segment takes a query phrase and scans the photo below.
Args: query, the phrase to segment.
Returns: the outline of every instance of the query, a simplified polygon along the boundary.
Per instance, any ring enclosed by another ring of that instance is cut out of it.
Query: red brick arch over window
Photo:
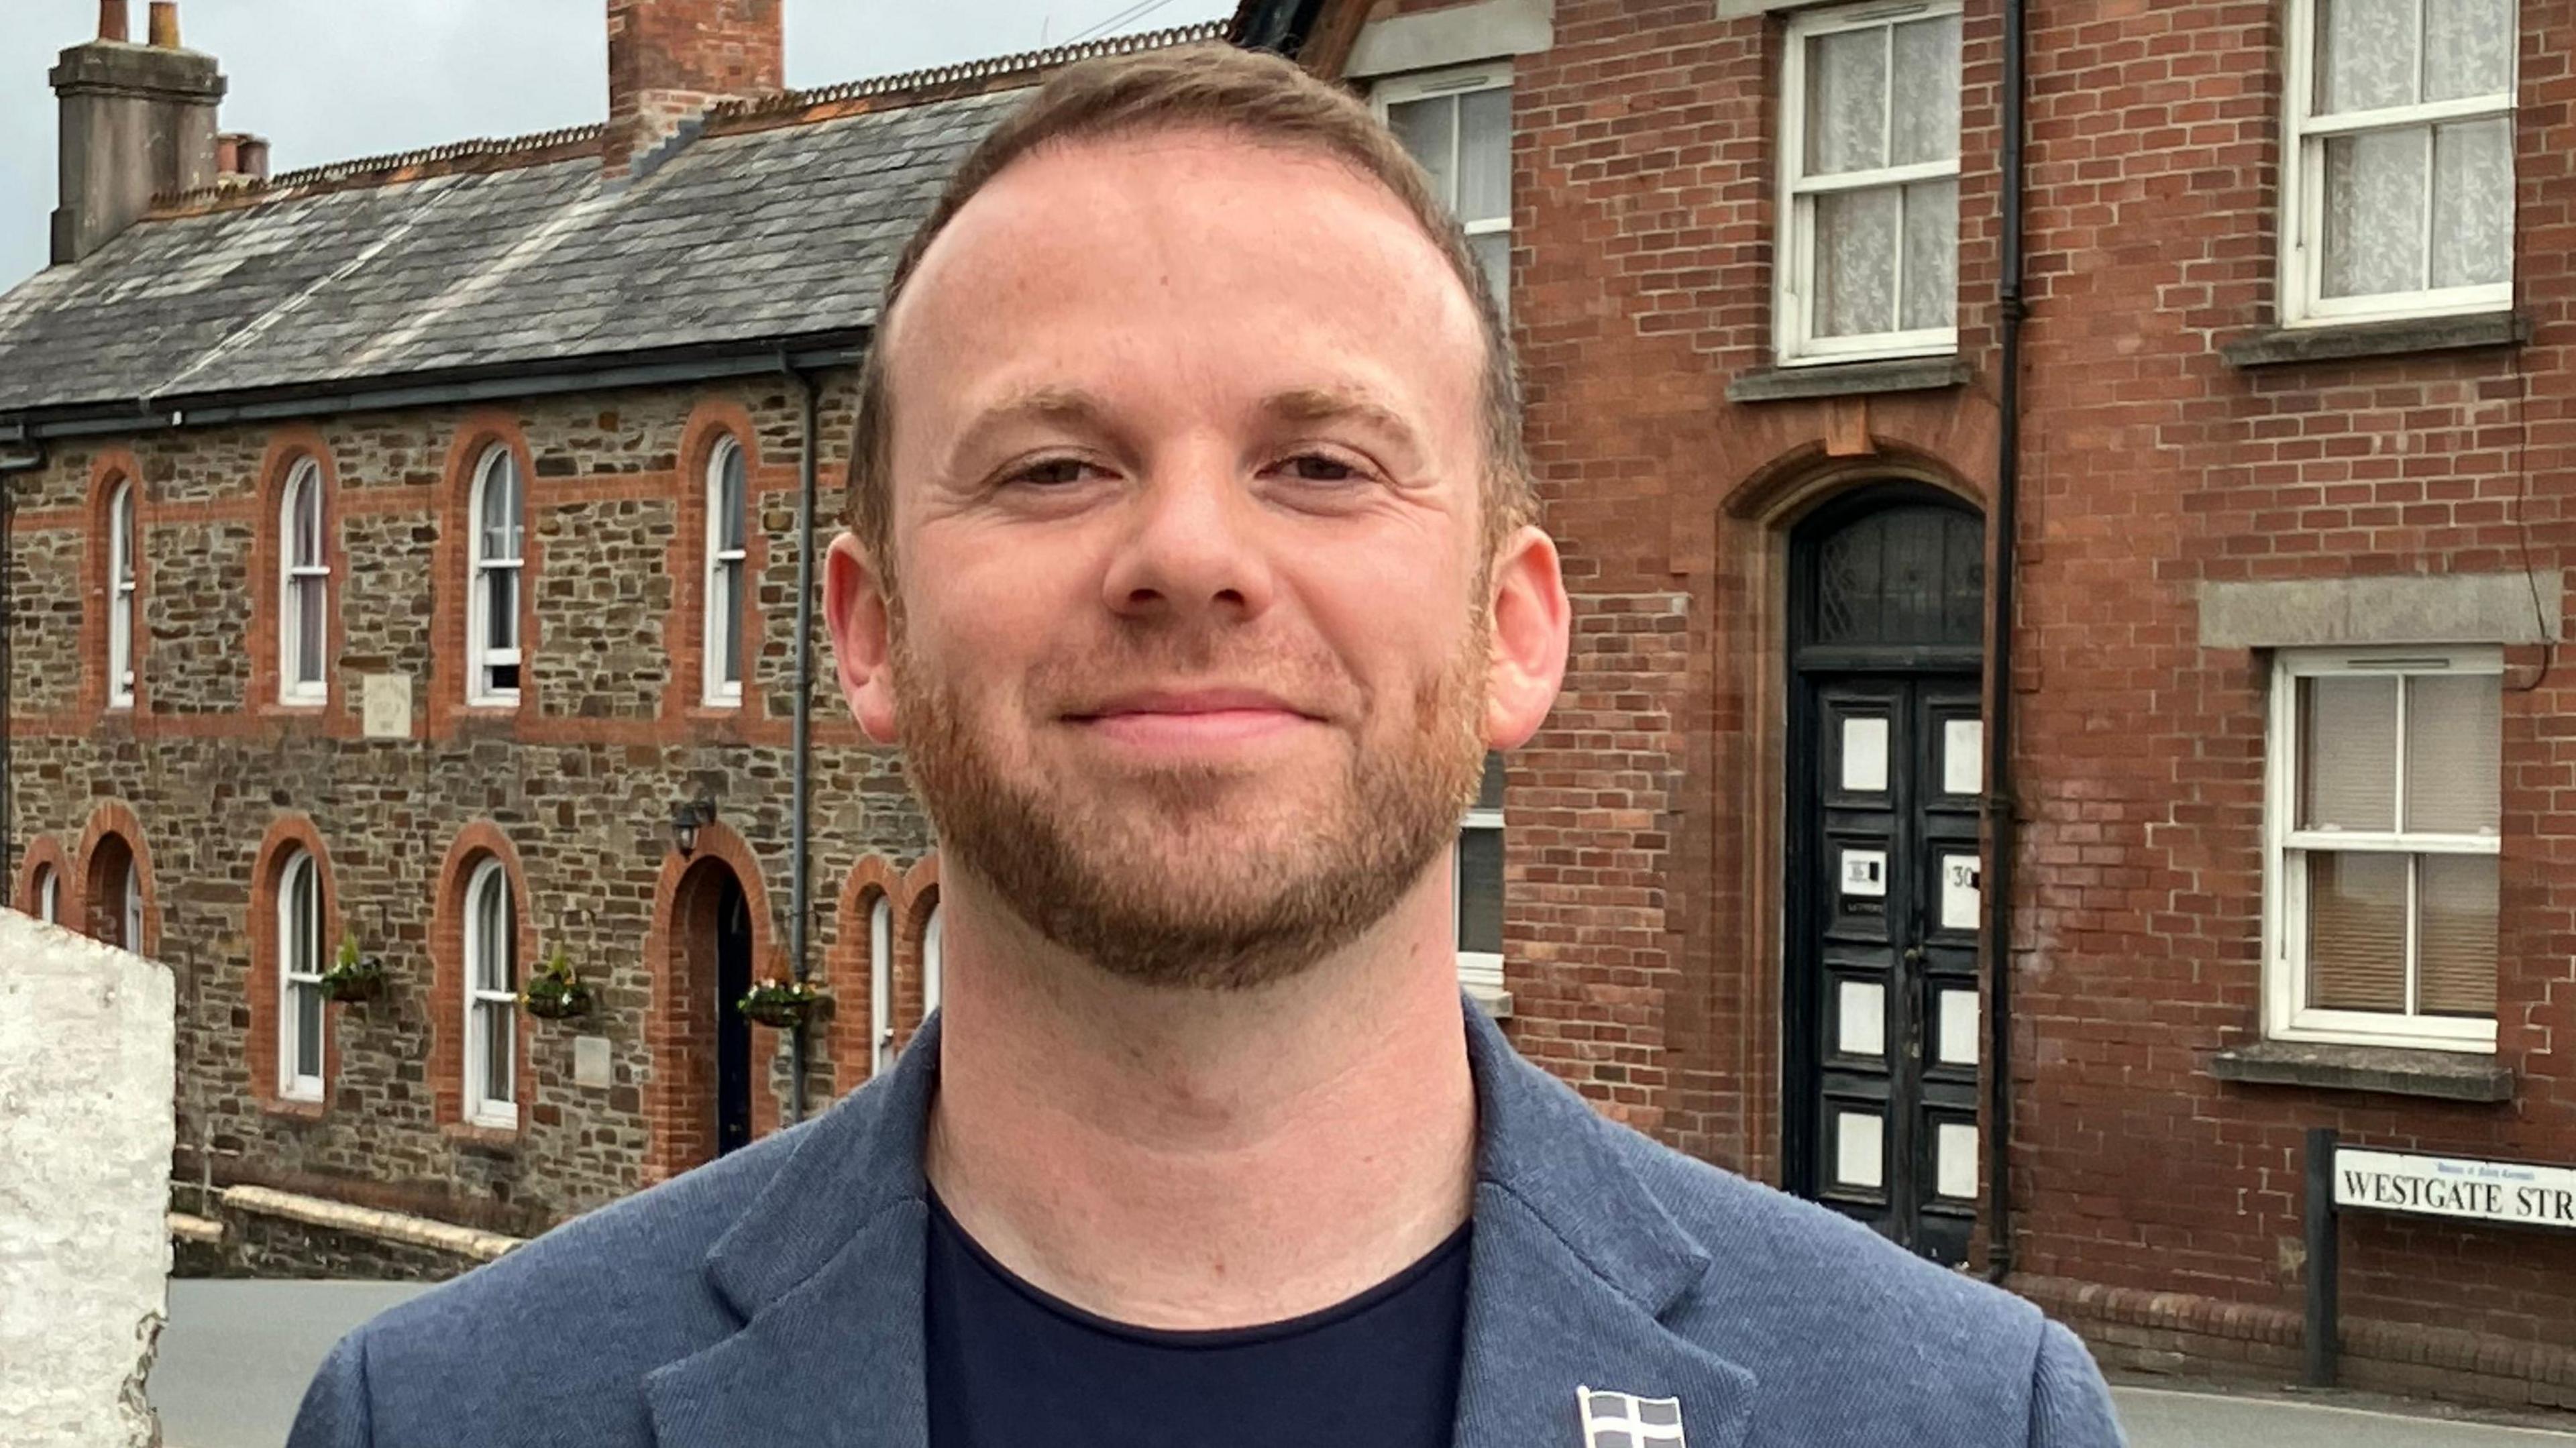
[[[311,426],[295,425],[281,429],[272,439],[261,467],[250,554],[251,668],[249,708],[252,713],[335,716],[346,698],[337,665],[345,644],[344,600],[349,578],[336,460],[325,437]],[[325,562],[331,572],[325,589],[324,680],[329,696],[319,703],[284,704],[280,697],[283,662],[282,571],[289,547],[282,516],[286,485],[300,464],[309,459],[317,466],[322,497]]]
[[[58,924],[75,928],[82,919],[79,903],[81,894],[71,858],[56,838],[50,835],[40,835],[29,841],[12,894],[13,908],[32,917],[40,915],[39,884],[45,872],[50,871],[57,888]]]
[[[73,877],[65,890],[65,921],[95,939],[111,939],[116,932],[101,911],[122,912],[122,899],[101,899],[106,874],[119,863],[129,863],[142,892],[142,942],[126,942],[135,952],[157,960],[161,951],[161,899],[141,823],[131,808],[122,801],[107,801],[94,808],[80,843]]]
[[[435,1118],[447,1138],[490,1146],[515,1146],[525,1138],[535,1108],[531,1021],[523,1009],[516,1013],[515,1090],[518,1124],[513,1130],[471,1123],[465,1112],[465,895],[483,863],[498,860],[511,895],[521,986],[537,961],[537,939],[521,862],[510,839],[490,821],[474,821],[459,831],[440,867],[429,937],[432,972],[429,993],[431,1044],[429,1071]]]
[[[432,560],[432,675],[428,719],[432,737],[452,737],[459,718],[475,715],[536,719],[540,672],[536,578],[542,566],[537,483],[531,452],[516,416],[500,411],[481,411],[464,418],[450,447],[440,485],[437,534]],[[473,491],[480,463],[494,445],[508,448],[517,464],[527,513],[519,591],[521,670],[517,708],[468,708],[468,633]]]
[[[673,581],[671,610],[663,625],[673,664],[661,706],[662,717],[754,722],[768,718],[760,671],[764,635],[759,586],[770,562],[770,539],[760,524],[762,493],[775,479],[759,449],[759,435],[747,410],[731,399],[714,398],[700,402],[684,425],[676,463],[674,531],[665,552],[665,571]],[[708,512],[707,473],[719,445],[729,439],[742,449],[745,466],[745,536],[743,629],[746,646],[741,706],[709,706],[704,702],[705,608]]]
[[[882,897],[891,903],[898,942],[908,903],[901,872],[883,856],[870,855],[859,860],[846,877],[837,907],[833,946],[826,958],[826,972],[834,998],[828,1036],[833,1062],[833,1084],[836,1095],[853,1091],[870,1079],[873,981],[869,919],[875,902]]]
[[[717,880],[728,869],[743,892],[750,919],[753,977],[784,973],[776,958],[770,914],[757,856],[737,832],[718,821],[701,827],[689,858],[667,850],[655,889],[655,912],[643,955],[652,979],[652,999],[645,1032],[652,1080],[645,1101],[647,1136],[645,1183],[663,1181],[713,1159],[716,1151],[718,980],[711,921]],[[776,1032],[754,1026],[752,1104],[754,1137],[776,1128],[779,1108],[764,1067],[774,1053]]]
[[[324,1008],[322,1097],[320,1101],[287,1100],[279,1093],[280,963],[277,914],[283,875],[290,857],[299,849],[313,858],[322,899],[325,965],[341,936],[344,918],[329,855],[314,821],[300,813],[279,815],[269,827],[255,857],[248,920],[251,958],[246,980],[250,1025],[245,1051],[253,1096],[264,1110],[289,1117],[317,1118],[327,1113],[340,1069],[339,1033],[334,1024],[340,1008],[327,1002]]]
[[[893,966],[896,1008],[891,1014],[896,1034],[893,1049],[899,1054],[918,1032],[927,1015],[925,989],[925,932],[931,913],[940,903],[940,855],[935,851],[919,860],[905,873],[896,919],[897,933]]]
[[[104,711],[113,692],[108,675],[112,583],[111,505],[119,486],[130,483],[133,489],[134,577],[134,624],[130,634],[132,666],[136,681],[132,713],[143,714],[148,706],[151,677],[147,661],[149,629],[144,626],[144,613],[150,594],[150,560],[146,534],[150,511],[142,467],[132,452],[123,449],[107,449],[93,461],[89,484],[87,545],[84,558],[79,709],[86,714]]]

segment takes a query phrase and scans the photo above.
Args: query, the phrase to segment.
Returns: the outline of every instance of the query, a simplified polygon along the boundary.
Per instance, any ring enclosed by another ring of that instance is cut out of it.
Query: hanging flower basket
[[[759,1024],[780,1029],[793,1029],[819,1019],[828,999],[809,982],[782,978],[774,978],[756,984],[737,1004],[745,1017]]]
[[[385,970],[380,957],[361,954],[355,936],[344,937],[334,963],[320,974],[319,986],[325,999],[336,1002],[363,1003],[381,998],[386,988]]]
[[[531,1015],[544,1020],[565,1020],[587,1015],[595,1005],[593,988],[572,967],[558,944],[541,967],[532,974],[521,994],[521,1002]]]

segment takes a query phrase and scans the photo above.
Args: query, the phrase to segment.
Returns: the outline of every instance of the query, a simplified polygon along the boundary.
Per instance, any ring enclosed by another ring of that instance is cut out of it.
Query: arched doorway
[[[84,897],[87,903],[87,934],[103,943],[140,954],[144,947],[142,883],[133,850],[122,836],[111,833],[101,836],[93,848]]]
[[[1888,483],[1862,489],[1818,510],[1792,533],[1789,581],[1789,825],[1784,866],[1784,1143],[1791,1189],[1868,1223],[1900,1244],[1945,1263],[1965,1261],[1978,1203],[1979,881],[1983,740],[1980,702],[1985,579],[1983,519],[1949,495],[1917,483]]]
[[[753,936],[749,899],[735,871],[722,859],[702,858],[689,870],[680,887],[675,918],[681,932],[689,981],[705,983],[694,994],[690,1035],[714,1066],[711,1074],[698,1078],[703,1095],[686,1108],[712,1127],[713,1154],[721,1156],[749,1144],[753,1134],[752,1104],[756,1069],[750,1023],[738,1006],[752,984]]]

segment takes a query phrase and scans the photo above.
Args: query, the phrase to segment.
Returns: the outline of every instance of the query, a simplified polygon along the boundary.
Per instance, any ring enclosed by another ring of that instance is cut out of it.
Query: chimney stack
[[[52,261],[57,265],[82,260],[143,215],[155,194],[209,185],[217,174],[216,111],[227,86],[213,57],[179,48],[176,0],[152,0],[149,22],[150,45],[128,42],[128,0],[101,0],[99,38],[62,52],[49,78],[60,102],[59,205],[52,217]]]
[[[607,0],[609,105],[606,165],[611,174],[630,175],[635,161],[718,101],[775,92],[783,87],[784,47],[781,0]]]

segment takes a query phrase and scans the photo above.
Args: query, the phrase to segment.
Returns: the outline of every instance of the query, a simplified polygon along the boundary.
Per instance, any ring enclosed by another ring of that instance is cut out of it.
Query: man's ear
[[[867,737],[878,744],[898,743],[892,672],[889,602],[861,543],[846,529],[832,541],[826,559],[824,607],[834,646],[835,671],[846,702]]]
[[[1562,578],[1560,558],[1551,538],[1536,526],[1522,526],[1508,539],[1493,561],[1489,597],[1491,646],[1483,738],[1490,749],[1511,750],[1526,742],[1542,725],[1561,688],[1570,642],[1570,604]]]

